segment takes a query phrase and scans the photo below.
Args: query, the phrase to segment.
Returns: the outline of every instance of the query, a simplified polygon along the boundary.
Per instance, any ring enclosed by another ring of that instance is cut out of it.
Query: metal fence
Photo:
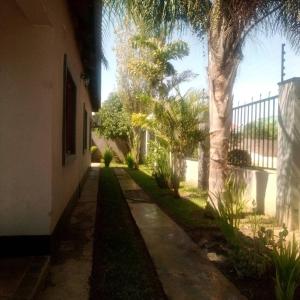
[[[260,168],[275,169],[277,164],[277,140],[278,100],[278,96],[273,96],[233,108],[233,109],[230,144],[229,147],[229,163],[233,165],[258,167]]]

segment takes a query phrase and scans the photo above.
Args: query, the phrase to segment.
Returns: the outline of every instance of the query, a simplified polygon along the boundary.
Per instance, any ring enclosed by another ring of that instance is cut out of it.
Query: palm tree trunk
[[[227,172],[227,159],[231,122],[233,96],[232,91],[235,78],[241,55],[240,49],[235,42],[231,40],[235,34],[228,33],[228,29],[222,28],[214,27],[210,29],[209,38],[209,59],[208,66],[209,88],[210,93],[209,96],[210,128],[210,152],[209,175],[209,193],[216,205],[216,196],[223,190]]]

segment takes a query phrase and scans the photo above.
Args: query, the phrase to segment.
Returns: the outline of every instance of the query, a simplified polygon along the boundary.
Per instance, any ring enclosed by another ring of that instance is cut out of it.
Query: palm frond
[[[159,28],[160,32],[165,31],[167,37],[175,29],[181,29],[185,28],[187,24],[193,23],[204,32],[206,31],[209,11],[213,2],[209,0],[186,1],[178,0],[103,0],[106,6],[112,11],[118,15],[128,15],[138,23],[142,18],[144,25],[148,31],[154,32]]]

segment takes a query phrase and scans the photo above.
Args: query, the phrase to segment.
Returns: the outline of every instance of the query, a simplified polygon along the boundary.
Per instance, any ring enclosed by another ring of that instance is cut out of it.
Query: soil
[[[246,296],[250,300],[269,300],[275,299],[274,284],[274,272],[270,272],[266,274],[261,278],[242,278],[238,276],[236,272],[231,263],[227,260],[228,249],[228,245],[219,229],[217,228],[206,228],[204,229],[198,228],[191,230],[186,230],[187,232],[194,242],[198,244],[203,251],[211,253],[215,253],[217,257],[221,257],[222,259],[212,262],[230,281],[234,283],[236,287],[240,290],[242,294]],[[296,291],[294,299],[300,299],[300,286]]]
[[[180,226],[184,229],[191,238],[201,249],[205,253],[209,253],[213,254],[210,260],[223,274],[227,278],[240,290],[242,294],[250,300],[275,300],[274,281],[275,276],[274,271],[270,271],[263,276],[259,278],[239,277],[228,257],[228,252],[229,246],[220,230],[216,225],[212,225],[212,217],[205,209],[200,217],[204,219],[202,224],[210,224],[207,226],[193,228],[185,226],[184,222],[176,217],[172,211],[163,205],[148,193],[149,197],[171,218]],[[300,299],[300,284],[295,293],[294,299]],[[170,192],[166,191],[167,195]],[[198,213],[196,217],[199,217]]]

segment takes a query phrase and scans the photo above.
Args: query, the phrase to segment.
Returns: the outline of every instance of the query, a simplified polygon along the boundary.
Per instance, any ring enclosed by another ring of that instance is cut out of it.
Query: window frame
[[[67,56],[65,53],[64,57],[63,76],[63,110],[62,143],[62,166],[66,165],[75,159],[76,155],[76,146],[77,108],[77,87],[70,70],[67,60]],[[68,85],[71,85],[72,92],[68,97]],[[72,106],[68,107],[71,103]],[[70,124],[68,127],[68,123]],[[70,143],[70,145],[67,144]]]
[[[82,139],[83,146],[82,144],[83,154],[87,151],[88,145],[88,115],[87,111],[85,107],[85,104],[83,104],[83,128],[82,135],[83,141]]]

